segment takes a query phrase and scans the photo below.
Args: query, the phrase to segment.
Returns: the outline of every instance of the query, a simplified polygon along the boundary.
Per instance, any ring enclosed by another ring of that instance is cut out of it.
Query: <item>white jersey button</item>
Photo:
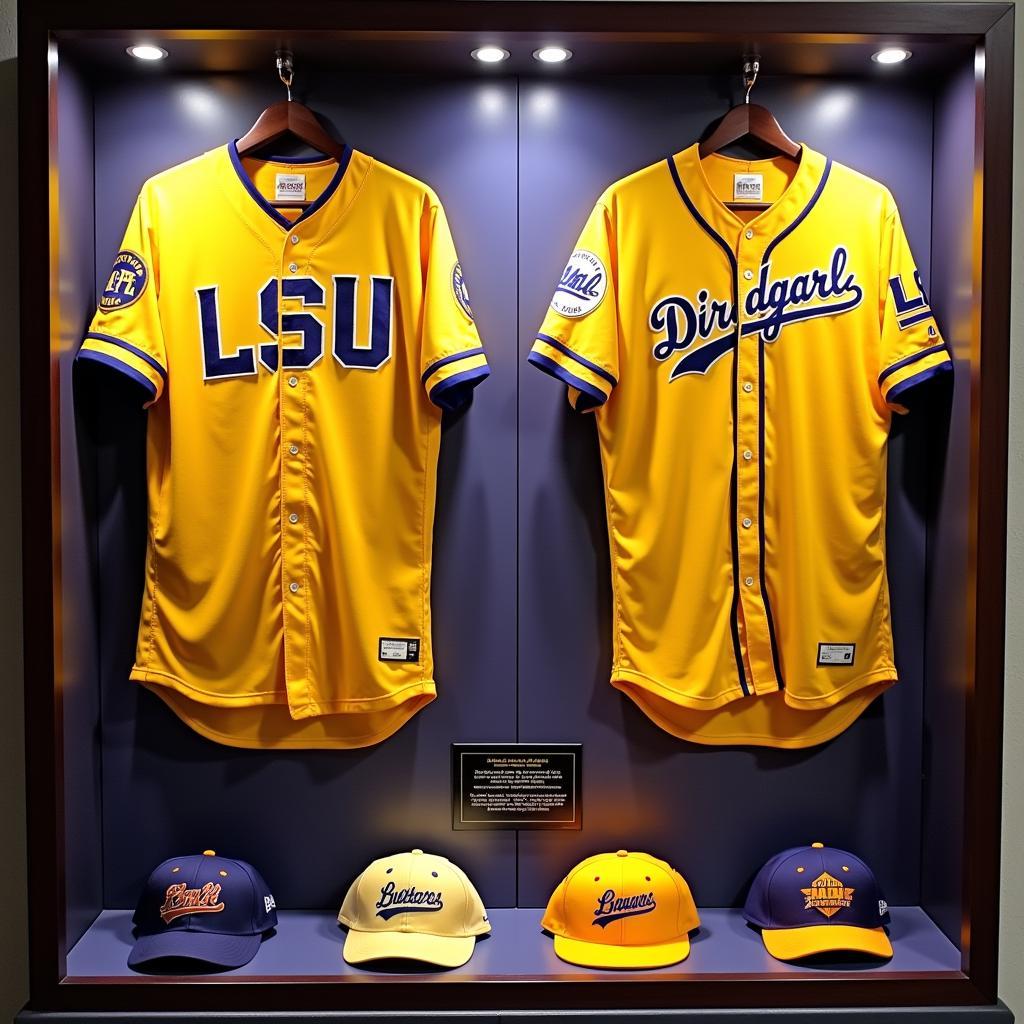
[[[296,273],[298,269],[297,263],[291,263],[288,268],[291,273]]]
[[[743,452],[743,458],[749,462],[753,457],[752,451],[748,449]]]
[[[288,384],[293,388],[297,386],[298,380],[297,376],[291,376],[288,380]]]
[[[299,240],[300,240],[298,235],[293,234],[290,238],[291,244],[298,244]]]
[[[743,527],[748,529],[752,526],[752,521],[749,517],[745,517],[742,521]]]
[[[749,229],[745,232],[745,236],[748,240],[753,238],[753,234],[754,234],[752,230]],[[293,239],[294,241],[294,236]]]
[[[753,391],[753,385],[749,382],[745,382],[743,385],[744,392],[749,393]]]
[[[753,577],[747,576],[744,581],[745,585],[749,587],[753,585],[754,581]]]
[[[751,280],[753,277],[753,272],[749,269],[744,271],[744,278],[747,280]]]
[[[293,524],[298,523],[300,517],[295,513],[291,513],[288,518],[289,518],[289,522]]]
[[[294,456],[299,453],[299,448],[295,445],[291,445],[289,449],[290,454]]]
[[[299,583],[294,582],[289,585],[290,592],[294,593],[298,592],[299,588]]]

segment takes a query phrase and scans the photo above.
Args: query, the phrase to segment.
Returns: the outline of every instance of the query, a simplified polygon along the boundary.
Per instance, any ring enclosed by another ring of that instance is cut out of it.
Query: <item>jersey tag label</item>
[[[854,662],[856,645],[852,643],[843,644],[827,643],[818,643],[817,666],[852,666]]]
[[[763,173],[734,173],[734,201],[739,202],[745,201],[756,202],[761,202],[763,198]]]
[[[304,202],[306,198],[306,174],[286,173],[277,173],[275,184],[275,202],[297,201]]]
[[[404,638],[380,637],[379,642],[378,660],[382,661],[403,662],[419,662],[420,641],[418,638]]]

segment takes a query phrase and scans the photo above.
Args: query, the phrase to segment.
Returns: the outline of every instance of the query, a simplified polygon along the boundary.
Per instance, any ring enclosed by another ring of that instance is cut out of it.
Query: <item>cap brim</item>
[[[684,961],[690,953],[690,942],[688,937],[669,943],[645,946],[613,945],[589,942],[560,935],[554,935],[554,949],[557,956],[565,961],[579,966],[618,969],[650,969],[668,966]]]
[[[352,965],[374,960],[394,958],[412,960],[449,968],[459,967],[468,962],[474,952],[476,936],[441,936],[409,932],[365,931],[349,929],[343,949],[344,960]]]
[[[175,930],[159,934],[138,937],[128,958],[128,966],[133,967],[154,960],[171,957],[193,959],[218,966],[231,968],[243,966],[253,959],[261,944],[261,934],[243,936],[180,930]]]
[[[780,960],[793,960],[817,954],[832,952],[858,952],[885,959],[892,957],[893,952],[890,940],[883,927],[871,929],[846,925],[821,925],[788,929],[762,930],[762,936],[765,947],[772,956]]]

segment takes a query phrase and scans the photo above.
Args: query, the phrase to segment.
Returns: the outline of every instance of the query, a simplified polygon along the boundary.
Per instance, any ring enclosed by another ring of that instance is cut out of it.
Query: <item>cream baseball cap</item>
[[[353,882],[343,902],[338,920],[349,929],[342,954],[348,963],[355,964],[382,958],[404,958],[452,968],[462,966],[472,957],[477,936],[489,933],[490,927],[486,910],[476,889],[462,870],[444,857],[416,849],[375,860]]]

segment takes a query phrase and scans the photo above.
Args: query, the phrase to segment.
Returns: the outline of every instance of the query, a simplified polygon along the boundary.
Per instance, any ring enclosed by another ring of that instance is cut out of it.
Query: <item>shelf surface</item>
[[[231,971],[199,974],[210,979],[270,977],[355,981],[434,975],[445,980],[508,980],[521,979],[568,980],[599,975],[676,979],[701,975],[819,975],[841,972],[873,975],[959,973],[961,965],[959,952],[920,907],[890,908],[893,959],[885,963],[866,965],[837,959],[808,966],[784,964],[768,955],[757,932],[748,927],[737,909],[707,909],[700,911],[702,926],[692,939],[691,955],[683,963],[652,971],[596,971],[564,963],[554,954],[552,939],[540,930],[540,909],[498,909],[490,911],[492,935],[478,941],[474,956],[463,968],[451,971],[393,963],[377,963],[372,971],[350,966],[341,958],[345,931],[336,923],[335,913],[316,911],[278,911],[279,927],[262,945],[258,955],[247,965]],[[103,911],[67,956],[68,982],[100,978],[135,979],[143,983],[183,976],[179,974],[143,974],[128,968],[126,961],[133,942],[130,910],[108,910]]]

